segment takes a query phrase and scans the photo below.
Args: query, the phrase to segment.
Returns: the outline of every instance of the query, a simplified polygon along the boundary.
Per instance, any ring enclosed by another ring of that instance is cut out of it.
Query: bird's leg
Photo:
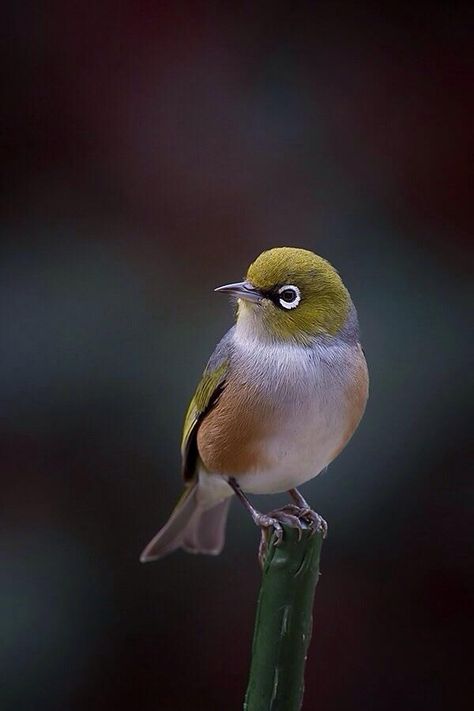
[[[295,488],[288,490],[288,492],[296,503],[301,509],[308,508],[310,508],[309,505],[305,499],[299,491]]]
[[[294,488],[287,491],[296,503],[296,506],[290,505],[286,508],[295,512],[295,514],[308,521],[314,533],[320,531],[325,539],[327,533],[328,527],[326,522],[320,515],[313,511],[306,500],[296,488]],[[295,509],[299,512],[297,514]]]
[[[277,540],[276,541],[276,545],[280,544],[283,537],[283,530],[281,525],[277,519],[269,515],[257,511],[243,492],[234,478],[229,478],[228,482],[244,506],[250,514],[255,524],[262,529],[267,529],[273,527],[275,530]]]
[[[234,491],[236,495],[250,514],[254,522],[261,529],[261,537],[258,556],[260,565],[263,569],[264,564],[268,547],[268,542],[270,537],[268,529],[273,528],[276,536],[275,545],[279,546],[283,537],[283,529],[281,523],[275,518],[269,515],[257,511],[243,492],[234,478],[229,478],[228,483]]]
[[[298,533],[298,540],[301,539],[303,530],[306,526],[305,516],[302,515],[299,507],[295,506],[290,506],[275,510],[268,514],[264,514],[256,510],[241,489],[235,479],[229,478],[229,484],[252,517],[253,521],[261,530],[261,541],[259,551],[259,559],[262,565],[267,551],[269,536],[269,529],[274,528],[276,536],[275,545],[279,545],[283,537],[283,531],[282,524],[296,529]],[[311,523],[308,516],[308,521],[311,528]]]

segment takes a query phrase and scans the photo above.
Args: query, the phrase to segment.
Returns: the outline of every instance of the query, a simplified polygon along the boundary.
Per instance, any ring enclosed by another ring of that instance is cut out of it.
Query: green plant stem
[[[296,530],[284,526],[284,539],[278,547],[274,545],[275,536],[271,538],[263,569],[263,575],[258,601],[252,649],[252,658],[248,686],[244,704],[244,711],[300,711],[304,690],[304,670],[312,629],[312,613],[315,589],[319,576],[320,553],[323,539],[321,532],[311,536],[309,530],[305,530],[299,542]]]

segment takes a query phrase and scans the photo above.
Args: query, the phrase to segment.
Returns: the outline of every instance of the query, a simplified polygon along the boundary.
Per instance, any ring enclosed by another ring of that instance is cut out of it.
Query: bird
[[[255,523],[265,534],[276,533],[276,546],[282,542],[285,524],[301,530],[303,526],[326,533],[327,526],[321,516],[312,510],[298,488],[327,468],[349,441],[363,416],[368,396],[368,369],[360,341],[358,316],[350,295],[337,271],[327,260],[311,251],[294,247],[277,247],[262,252],[249,267],[244,281],[219,286],[215,291],[230,295],[237,303],[236,322],[217,345],[208,362],[185,415],[181,449],[184,490],[168,520],[145,548],[139,559],[143,562],[156,560],[179,548],[192,553],[219,554],[224,546],[226,521],[231,500],[236,496],[243,503]],[[248,494],[275,494],[289,492],[292,503],[268,514],[258,511],[249,500]]]

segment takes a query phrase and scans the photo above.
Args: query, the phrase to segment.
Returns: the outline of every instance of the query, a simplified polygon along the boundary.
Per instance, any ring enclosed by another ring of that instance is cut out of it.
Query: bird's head
[[[264,340],[309,343],[317,336],[336,336],[347,320],[351,304],[350,296],[337,272],[328,261],[308,250],[288,247],[279,247],[263,252],[250,266],[244,281],[219,287],[216,291],[233,294],[238,300],[237,327],[250,336]]]

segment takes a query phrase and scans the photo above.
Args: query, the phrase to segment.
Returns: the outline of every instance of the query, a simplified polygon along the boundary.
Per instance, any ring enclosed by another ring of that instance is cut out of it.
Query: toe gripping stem
[[[275,530],[275,546],[280,545],[283,539],[283,525],[297,529],[299,541],[305,529],[309,528],[312,535],[319,531],[326,537],[327,533],[327,524],[321,516],[312,510],[302,495],[295,488],[288,491],[296,504],[290,504],[266,514],[257,511],[243,492],[235,479],[230,478],[229,483],[236,495],[250,514],[254,522],[261,530],[261,539],[259,553],[260,563],[264,559],[270,537],[270,529]]]

